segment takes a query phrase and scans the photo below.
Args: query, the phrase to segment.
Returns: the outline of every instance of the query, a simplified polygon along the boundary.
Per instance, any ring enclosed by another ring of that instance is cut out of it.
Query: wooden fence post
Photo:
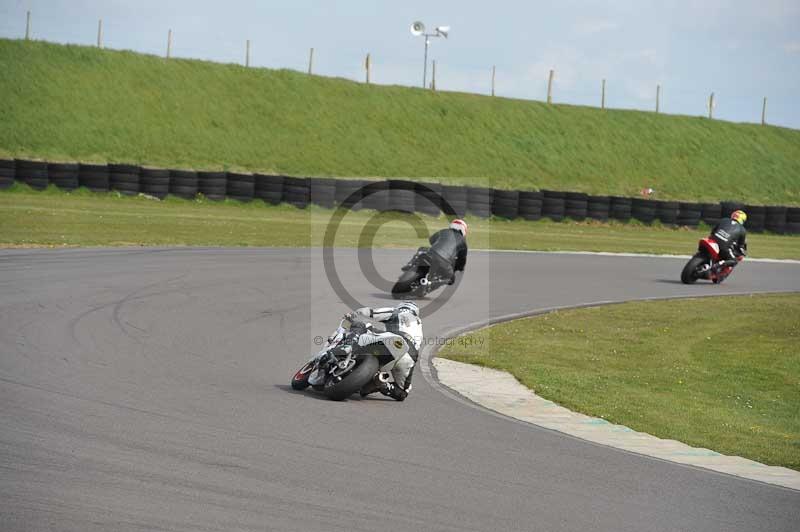
[[[25,40],[30,40],[31,34],[31,12],[27,11],[26,27]]]
[[[366,84],[370,84],[370,74],[371,66],[370,55],[371,54],[367,53],[365,61],[366,79]]]
[[[661,84],[657,85],[656,103],[656,107],[655,111],[657,115],[660,111],[660,85]]]
[[[167,50],[166,55],[167,60],[171,57],[172,37],[172,30],[170,29],[169,28],[168,33]]]
[[[250,66],[250,41],[248,38],[246,41],[246,51],[245,66],[248,67]]]
[[[709,99],[709,105],[708,103],[709,112],[708,117],[709,119],[713,119],[714,98],[714,92],[712,92]]]
[[[495,83],[496,67],[497,66],[493,65],[492,70],[492,75],[491,94],[493,98],[495,95]]]
[[[766,119],[765,121],[766,115],[767,97],[763,97],[762,111],[761,122],[762,126],[767,124],[766,123]]]
[[[97,47],[101,49],[103,48],[102,31],[102,19],[99,19],[98,23],[97,40]]]
[[[308,69],[308,74],[311,75],[313,67],[313,63],[314,47],[310,48],[309,58]]]
[[[606,85],[606,80],[604,79],[602,80],[601,99],[601,109],[603,110],[605,109],[605,105]]]
[[[548,86],[547,93],[547,103],[550,104],[552,103],[552,85],[554,74],[554,70],[551,69],[549,72]]]

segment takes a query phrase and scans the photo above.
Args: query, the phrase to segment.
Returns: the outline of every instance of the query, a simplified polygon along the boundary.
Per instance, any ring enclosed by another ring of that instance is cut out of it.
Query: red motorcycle
[[[684,267],[681,274],[681,281],[685,284],[692,284],[699,279],[711,280],[715,284],[721,283],[730,275],[733,270],[733,266],[728,262],[720,258],[720,251],[718,243],[710,237],[706,237],[699,241],[698,251],[687,263]],[[745,258],[743,253],[736,257],[737,262],[741,262]]]

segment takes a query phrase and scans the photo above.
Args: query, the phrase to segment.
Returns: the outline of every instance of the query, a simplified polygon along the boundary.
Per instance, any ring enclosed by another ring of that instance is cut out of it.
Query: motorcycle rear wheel
[[[357,358],[356,364],[350,372],[337,382],[329,381],[325,384],[324,393],[330,400],[340,401],[359,391],[377,372],[379,368],[378,358],[370,354]]]
[[[681,275],[681,281],[685,284],[693,284],[698,279],[697,270],[705,261],[705,259],[701,254],[696,254],[689,260],[683,269]]]
[[[399,296],[410,294],[414,288],[414,285],[420,277],[419,271],[415,268],[410,270],[405,271],[394,285],[392,289],[392,294]]]

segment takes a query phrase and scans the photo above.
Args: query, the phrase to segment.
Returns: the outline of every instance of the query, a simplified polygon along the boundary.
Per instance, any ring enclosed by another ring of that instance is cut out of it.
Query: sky
[[[429,30],[449,24],[449,38],[431,38],[428,59],[436,61],[436,86],[440,90],[490,94],[492,66],[496,68],[497,96],[546,101],[548,72],[554,69],[553,102],[600,106],[602,80],[606,79],[606,107],[655,110],[656,86],[661,85],[661,112],[695,116],[708,115],[709,94],[715,93],[714,118],[738,122],[760,122],[763,98],[767,97],[767,123],[800,130],[800,0],[562,0],[555,2],[512,0],[371,0],[212,1],[208,0],[0,0],[0,38],[24,38],[27,10],[32,14],[32,38],[54,42],[95,45],[98,19],[103,19],[104,46],[161,55],[165,54],[168,29],[173,29],[173,56],[243,64],[247,39],[251,40],[251,66],[307,71],[310,47],[314,47],[314,74],[364,80],[364,56],[370,52],[373,83],[422,86],[424,38],[411,35],[410,23],[421,20]]]

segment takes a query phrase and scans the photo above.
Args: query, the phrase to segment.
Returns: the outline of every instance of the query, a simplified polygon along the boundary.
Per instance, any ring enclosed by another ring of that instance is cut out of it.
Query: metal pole
[[[25,40],[30,40],[31,28],[31,12],[27,11],[26,32],[25,36]]]
[[[554,72],[555,71],[551,70],[549,72],[548,86],[547,93],[547,103],[550,104],[552,103],[552,84]]]
[[[246,57],[245,66],[248,67],[250,66],[250,39],[246,40]]]
[[[428,50],[429,40],[428,35],[425,35],[425,46],[424,63],[423,84],[422,83],[423,88],[426,88],[427,72],[427,62]]]
[[[312,48],[314,47],[310,48],[309,62],[308,69],[308,74],[311,75],[312,73],[313,62],[314,48]]]
[[[172,37],[172,31],[173,30],[169,29],[168,34],[168,38],[167,49],[166,58],[170,59],[171,55]]]
[[[657,85],[656,103],[656,107],[655,111],[657,115],[658,114],[660,110],[660,85],[661,84]]]
[[[714,96],[714,93],[712,92],[709,99],[709,113],[708,117],[709,119],[713,119]]]
[[[605,110],[605,97],[606,81],[604,78],[602,81],[601,106],[601,109]]]
[[[766,125],[765,117],[766,115],[767,97],[763,98],[762,112],[761,123],[762,125]]]
[[[495,94],[495,80],[496,66],[493,65],[492,70],[492,79],[491,94],[494,98]]]
[[[97,42],[97,47],[102,49],[103,48],[102,35],[102,19],[99,19],[98,23]]]

